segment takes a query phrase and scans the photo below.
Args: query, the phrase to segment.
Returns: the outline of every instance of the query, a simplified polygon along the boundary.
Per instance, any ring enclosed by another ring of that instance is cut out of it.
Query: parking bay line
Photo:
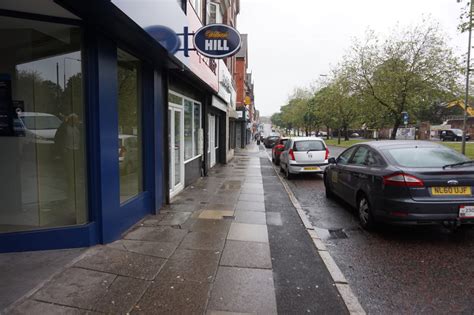
[[[289,186],[272,163],[271,158],[268,152],[266,152],[268,158],[276,174],[286,191],[301,220],[312,240],[321,258],[335,283],[336,287],[344,302],[350,314],[366,314],[357,298],[354,294],[342,272],[326,248],[324,244],[303,210],[296,197]]]

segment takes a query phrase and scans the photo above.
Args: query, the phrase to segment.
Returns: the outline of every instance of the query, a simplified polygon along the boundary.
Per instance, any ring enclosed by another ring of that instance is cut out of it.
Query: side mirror
[[[337,164],[336,161],[337,160],[333,157],[331,157],[328,159],[328,163],[331,164]]]

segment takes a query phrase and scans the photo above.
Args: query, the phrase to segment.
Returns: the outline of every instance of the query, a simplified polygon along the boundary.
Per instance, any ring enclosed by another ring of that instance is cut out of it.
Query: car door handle
[[[353,176],[359,178],[363,179],[367,179],[368,177],[367,175],[359,173],[353,173]]]

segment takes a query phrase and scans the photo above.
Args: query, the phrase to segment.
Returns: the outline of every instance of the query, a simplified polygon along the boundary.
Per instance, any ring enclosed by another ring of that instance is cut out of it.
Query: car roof
[[[428,141],[414,140],[383,140],[381,141],[372,141],[357,143],[360,144],[364,144],[377,149],[398,148],[421,147],[444,147],[439,144],[432,142]]]
[[[322,138],[318,137],[294,137],[289,139],[296,141],[315,140],[324,142],[324,140]]]
[[[35,116],[42,116],[55,117],[57,116],[48,113],[36,112],[22,112],[17,114],[19,115],[18,116],[24,117]]]

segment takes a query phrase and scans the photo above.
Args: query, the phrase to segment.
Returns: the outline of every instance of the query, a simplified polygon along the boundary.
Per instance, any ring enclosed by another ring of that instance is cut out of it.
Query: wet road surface
[[[328,200],[325,196],[322,175],[298,176],[288,183],[312,223],[325,238],[325,245],[342,271],[365,310],[371,314],[455,313],[474,314],[474,229],[466,228],[453,233],[440,226],[426,227],[399,227],[383,225],[373,232],[366,232],[359,227],[355,211],[340,200]],[[342,150],[338,148],[331,148],[331,156],[337,156]]]

